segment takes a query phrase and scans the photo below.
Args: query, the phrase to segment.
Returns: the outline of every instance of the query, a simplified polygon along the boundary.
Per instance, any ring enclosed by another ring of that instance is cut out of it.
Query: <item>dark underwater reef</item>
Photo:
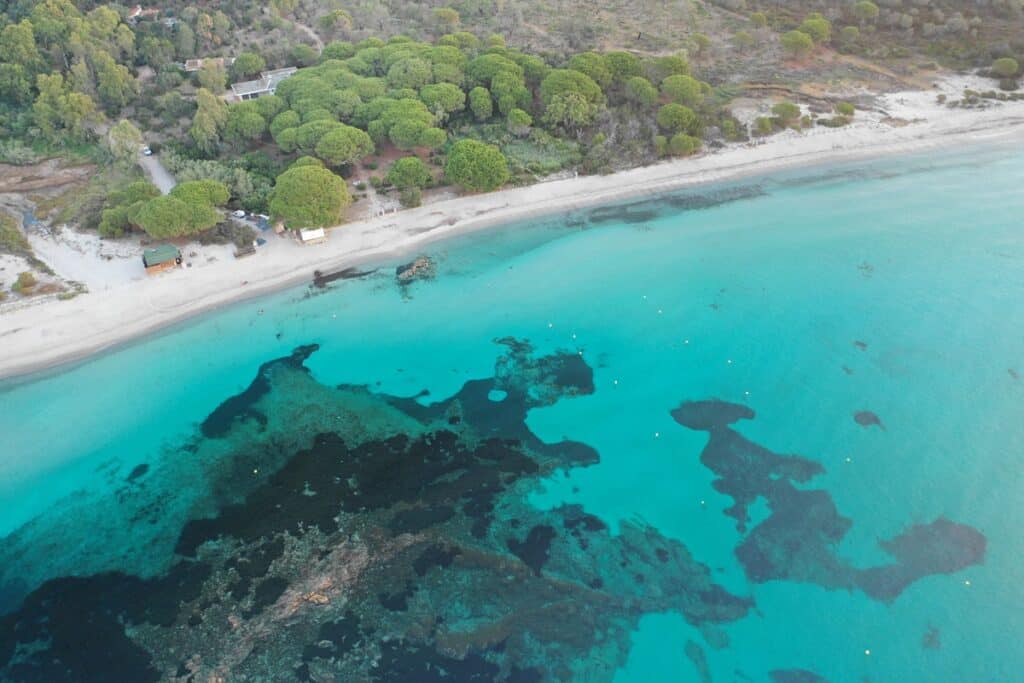
[[[537,481],[561,469],[593,465],[599,460],[596,450],[577,442],[542,443],[526,426],[527,411],[594,391],[591,369],[576,352],[535,357],[528,342],[506,338],[492,378],[470,381],[453,397],[429,406],[348,386],[325,390],[303,367],[316,346],[299,347],[289,356],[263,364],[249,388],[225,401],[201,424],[201,439],[227,442],[235,433],[275,429],[274,413],[292,405],[317,415],[317,430],[309,445],[278,455],[272,474],[242,481],[242,466],[224,467],[215,509],[185,521],[176,538],[171,568],[152,579],[115,571],[51,579],[28,594],[16,611],[0,618],[0,680],[25,681],[408,681],[413,682],[610,680],[628,655],[630,634],[644,613],[674,611],[699,630],[710,648],[729,647],[724,625],[742,618],[754,607],[751,597],[731,595],[681,543],[648,526],[625,522],[614,535],[602,520],[576,505],[540,512],[526,500]],[[685,403],[672,414],[681,425],[710,433],[700,461],[718,475],[715,487],[736,501],[728,511],[744,534],[735,552],[751,581],[792,580],[862,591],[888,601],[921,575],[955,571],[983,558],[985,538],[971,528],[941,519],[882,543],[895,562],[882,568],[856,569],[834,554],[834,546],[852,522],[838,514],[827,492],[796,488],[823,470],[808,459],[775,454],[743,438],[730,424],[754,416],[747,407],[716,401]],[[746,507],[758,497],[767,499],[772,514],[748,532]],[[703,646],[691,641],[678,644],[703,678],[709,676]],[[795,668],[773,673],[775,680],[825,680]],[[159,472],[135,469],[128,478],[146,480]],[[237,480],[236,496],[222,490]]]
[[[709,630],[745,615],[752,601],[725,591],[682,544],[642,525],[626,525],[614,536],[601,520],[574,505],[540,512],[525,500],[537,480],[559,469],[597,463],[598,453],[582,443],[542,443],[524,424],[528,410],[594,391],[591,369],[576,352],[535,358],[528,343],[504,338],[493,378],[468,382],[456,396],[432,406],[339,386],[339,396],[358,396],[358,415],[386,424],[397,411],[420,426],[390,433],[376,425],[377,438],[349,439],[349,430],[331,431],[327,423],[308,447],[289,454],[272,474],[212,515],[187,521],[176,540],[176,562],[162,576],[146,579],[117,572],[49,580],[0,621],[0,678],[13,680],[150,681],[172,679],[402,681],[537,681],[589,676],[610,679],[629,651],[629,634],[643,613],[676,609],[692,624]],[[274,404],[303,400],[303,388],[314,382],[302,364],[317,348],[311,345],[261,367],[250,387],[225,401],[200,425],[204,439],[225,439],[241,428],[269,428]],[[491,401],[492,389],[505,393],[502,401]]]
[[[735,501],[724,513],[736,520],[738,531],[747,532],[748,506],[760,497],[766,501],[771,514],[748,532],[735,551],[749,580],[760,583],[776,579],[816,584],[829,589],[859,589],[874,599],[891,602],[912,582],[929,575],[952,573],[984,561],[986,538],[977,530],[941,517],[927,524],[916,524],[894,538],[880,541],[879,546],[894,559],[890,564],[863,569],[851,565],[837,554],[836,548],[853,523],[839,513],[827,490],[798,488],[825,471],[819,463],[800,456],[776,454],[742,436],[729,426],[740,420],[755,418],[755,412],[746,406],[715,400],[682,403],[671,415],[683,427],[708,432],[710,438],[700,457],[703,464],[717,475],[712,487]]]

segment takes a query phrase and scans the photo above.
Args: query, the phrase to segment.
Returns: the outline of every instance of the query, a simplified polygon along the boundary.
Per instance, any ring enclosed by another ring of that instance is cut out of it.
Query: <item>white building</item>
[[[236,83],[231,85],[231,92],[227,99],[234,101],[244,101],[254,99],[269,94],[274,94],[278,85],[297,71],[295,66],[263,72],[260,79],[256,80]]]

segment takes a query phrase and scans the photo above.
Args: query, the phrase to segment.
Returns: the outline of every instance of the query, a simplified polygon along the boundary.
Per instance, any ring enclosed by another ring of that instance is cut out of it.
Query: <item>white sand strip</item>
[[[787,131],[754,145],[734,145],[700,157],[678,160],[609,175],[573,178],[439,202],[369,220],[346,224],[332,231],[326,245],[306,247],[269,235],[270,244],[254,257],[235,261],[221,248],[215,251],[204,248],[192,267],[147,279],[141,272],[134,279],[115,278],[102,289],[65,301],[18,307],[0,314],[0,377],[20,375],[77,360],[216,307],[311,280],[314,270],[330,271],[414,252],[426,243],[495,225],[636,197],[652,195],[697,184],[769,173],[794,166],[921,151],[946,146],[963,146],[982,141],[1004,141],[1019,147],[1024,138],[1024,102],[998,103],[984,110],[949,109],[935,103],[937,91],[888,94],[881,107],[888,115],[912,122],[899,126],[887,125],[881,112],[858,112],[855,124],[837,129],[819,127],[802,133]],[[950,86],[951,100],[960,94]]]

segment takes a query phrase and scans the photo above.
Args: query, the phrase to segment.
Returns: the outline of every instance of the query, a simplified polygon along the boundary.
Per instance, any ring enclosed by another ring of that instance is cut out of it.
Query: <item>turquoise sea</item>
[[[273,680],[344,681],[540,681],[997,682],[1022,680],[1024,612],[1024,152],[987,147],[794,171],[518,224],[429,246],[437,275],[400,286],[394,262],[322,289],[303,287],[225,309],[69,369],[0,385],[0,681]]]

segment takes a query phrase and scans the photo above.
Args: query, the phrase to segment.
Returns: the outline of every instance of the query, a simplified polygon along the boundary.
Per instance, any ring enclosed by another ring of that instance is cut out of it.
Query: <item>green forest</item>
[[[721,2],[713,7],[723,14],[711,35],[699,32],[701,18],[680,5],[678,21],[692,26],[681,38],[670,24],[663,34],[595,37],[572,22],[556,23],[539,37],[515,29],[538,7],[522,3],[462,2],[444,8],[418,3],[277,1],[270,8],[240,3],[169,4],[141,7],[60,0],[22,0],[0,4],[0,162],[25,165],[54,154],[94,161],[104,169],[65,212],[82,226],[112,239],[137,231],[161,238],[211,231],[221,222],[218,206],[269,214],[289,227],[328,226],[343,222],[346,208],[372,190],[396,195],[404,206],[417,206],[427,189],[446,185],[464,192],[488,192],[507,184],[528,184],[556,172],[605,173],[792,127],[845,124],[856,113],[852,104],[839,101],[829,114],[808,118],[786,101],[746,130],[729,111],[739,89],[725,70],[731,58],[771,49],[795,64],[820,50],[898,58],[900,53],[880,49],[922,42],[935,58],[987,68],[1005,90],[1017,87],[1022,36],[998,27],[1000,17],[1021,17],[1014,0],[979,7],[976,16],[945,12],[938,3],[918,2],[894,19],[900,0],[879,4],[864,0],[852,4]],[[298,67],[269,94],[247,101],[233,101],[231,83],[257,79],[266,69]],[[181,184],[165,197],[135,167],[141,146],[148,145]],[[360,170],[365,181],[345,182]]]

